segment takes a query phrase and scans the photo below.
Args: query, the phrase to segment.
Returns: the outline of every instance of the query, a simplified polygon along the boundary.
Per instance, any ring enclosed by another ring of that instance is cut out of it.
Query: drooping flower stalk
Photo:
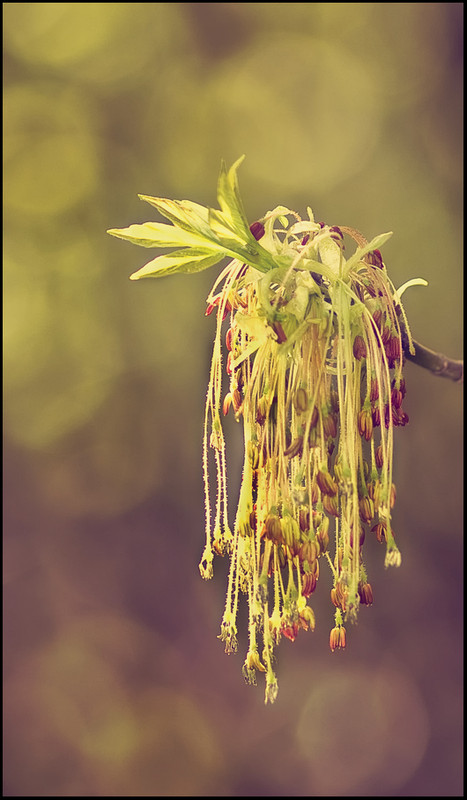
[[[330,650],[346,647],[346,621],[356,621],[359,604],[370,605],[374,600],[364,561],[364,542],[368,532],[386,546],[385,566],[400,565],[401,558],[390,519],[395,497],[392,471],[394,430],[409,421],[401,406],[406,392],[403,375],[404,351],[414,352],[408,324],[398,293],[389,278],[379,250],[391,234],[383,234],[368,242],[355,230],[316,222],[309,208],[307,220],[280,206],[249,227],[240,199],[236,174],[239,161],[227,172],[223,166],[218,189],[220,212],[189,202],[144,197],[174,224],[146,223],[110,233],[145,246],[183,246],[183,250],[157,257],[131,278],[203,269],[229,257],[208,298],[206,315],[216,314],[216,328],[205,410],[203,453],[206,519],[206,541],[200,564],[202,578],[212,577],[214,555],[228,556],[230,563],[226,601],[220,636],[228,654],[237,650],[237,619],[240,596],[245,595],[248,605],[248,648],[242,672],[248,683],[255,683],[257,671],[266,673],[266,703],[278,695],[273,652],[283,635],[293,642],[300,629],[315,629],[315,616],[309,601],[317,587],[322,566],[330,567],[333,581],[331,600],[335,608],[335,624],[330,634]],[[221,420],[229,413],[244,424],[244,460],[239,498],[233,522],[228,519],[226,448]],[[354,254],[345,259],[344,235],[357,244]],[[208,470],[215,465],[215,483]]]

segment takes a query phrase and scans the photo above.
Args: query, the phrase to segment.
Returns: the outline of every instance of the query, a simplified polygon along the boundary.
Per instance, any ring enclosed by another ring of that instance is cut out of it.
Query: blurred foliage
[[[328,653],[329,602],[317,607],[317,630],[282,646],[279,698],[274,708],[263,708],[262,692],[241,685],[240,656],[227,659],[216,637],[223,604],[221,569],[210,585],[202,583],[196,570],[204,533],[199,449],[213,322],[204,318],[205,299],[215,272],[134,284],[127,277],[142,265],[141,251],[105,235],[105,229],[157,218],[136,198],[138,193],[196,200],[213,205],[220,158],[230,163],[245,152],[240,184],[251,221],[279,203],[303,212],[309,204],[319,220],[357,227],[369,238],[382,230],[394,230],[384,256],[396,286],[415,274],[427,278],[429,287],[403,296],[414,336],[421,343],[460,359],[462,319],[462,3],[4,3],[4,417],[5,795],[10,796],[191,796],[322,795],[461,796],[461,689],[461,387],[407,365],[409,426],[396,435],[396,528],[404,559],[400,571],[383,572],[383,552],[374,547],[375,605],[362,616],[346,653]],[[239,460],[238,430],[232,425],[231,460]]]

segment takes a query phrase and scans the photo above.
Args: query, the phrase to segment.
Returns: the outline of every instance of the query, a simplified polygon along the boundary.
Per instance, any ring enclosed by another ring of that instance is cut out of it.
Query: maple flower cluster
[[[265,702],[274,702],[278,691],[273,652],[283,636],[293,641],[301,630],[314,630],[315,616],[310,601],[316,590],[323,565],[331,569],[334,622],[329,641],[331,650],[346,647],[346,621],[355,621],[360,604],[369,605],[374,601],[363,558],[365,537],[369,534],[385,545],[385,566],[397,566],[402,562],[390,520],[396,493],[392,474],[394,429],[409,422],[402,405],[406,391],[403,375],[404,351],[413,347],[400,296],[407,285],[426,283],[420,279],[411,280],[397,292],[388,275],[379,250],[391,234],[378,235],[369,243],[355,229],[316,222],[309,208],[307,220],[280,206],[249,227],[239,194],[236,173],[240,159],[228,172],[223,165],[218,187],[219,212],[194,203],[144,197],[174,224],[135,225],[109,233],[145,246],[162,247],[182,245],[184,249],[168,255],[160,255],[131,278],[197,271],[230,257],[208,297],[206,315],[216,315],[216,329],[205,411],[203,457],[206,518],[206,542],[200,564],[202,578],[212,577],[214,555],[228,556],[230,563],[226,602],[220,633],[227,654],[237,650],[237,621],[240,596],[245,594],[248,604],[248,647],[242,671],[247,682],[255,684],[258,671],[266,676]],[[227,491],[226,448],[222,419],[229,413],[244,425],[244,462],[235,519],[230,522]],[[357,244],[354,254],[345,259],[344,237]],[[208,467],[215,462],[216,485],[214,493]]]

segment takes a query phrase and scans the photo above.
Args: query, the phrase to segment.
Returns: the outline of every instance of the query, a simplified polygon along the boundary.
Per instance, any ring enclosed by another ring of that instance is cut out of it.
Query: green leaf
[[[428,286],[428,282],[422,278],[415,278],[409,280],[396,290],[394,294],[394,298],[395,302],[399,302],[402,295],[409,287],[418,285],[423,286]]]
[[[231,230],[247,236],[248,239],[251,234],[238,187],[237,170],[240,165],[246,156],[242,155],[233,165],[228,171],[223,160],[221,164],[221,170],[218,182],[217,198],[221,209],[227,223]]]
[[[218,252],[214,253],[202,248],[187,248],[187,249],[175,251],[169,254],[164,254],[159,256],[152,260],[136,272],[130,276],[130,280],[136,280],[147,277],[160,277],[177,273],[184,273],[186,274],[199,272],[208,268],[219,262],[223,258],[223,254]]]
[[[275,257],[270,251],[260,245],[250,231],[240,197],[237,179],[237,170],[244,157],[242,157],[227,171],[223,161],[218,184],[218,198],[221,210],[209,209],[197,203],[187,200],[180,201],[143,195],[139,198],[155,207],[172,225],[161,223],[147,223],[132,225],[127,228],[108,230],[109,234],[145,247],[184,247],[193,249],[190,256],[184,249],[156,259],[133,275],[132,279],[148,276],[166,275],[175,272],[191,272],[200,270],[217,263],[225,256],[238,260],[264,273],[283,263],[284,259]]]
[[[201,235],[210,238],[209,219],[209,214],[208,209],[197,203],[186,200],[178,201],[165,198],[157,198],[143,195],[139,195],[140,199],[154,206],[161,214],[172,222],[176,226],[191,233],[196,232]]]
[[[247,231],[242,230],[239,232],[232,227],[229,217],[224,216],[223,212],[210,209],[193,202],[185,200],[177,201],[140,195],[140,198],[150,203],[177,228],[194,237],[194,245],[219,251],[219,260],[225,256],[238,259],[264,272],[274,266],[271,254],[258,244],[247,226]],[[191,244],[188,240],[184,241],[180,238],[175,244]]]
[[[214,209],[209,209],[209,225],[211,233],[216,241],[228,246],[238,247],[247,248],[246,238],[244,234],[240,235],[229,226],[223,213]],[[255,244],[253,247],[254,252],[256,252],[256,240],[252,237]]]
[[[196,234],[189,233],[187,230],[163,223],[151,222],[140,224],[133,224],[126,228],[118,229],[111,229],[106,232],[111,235],[144,247],[168,247],[191,246],[199,247],[203,239]]]
[[[385,242],[393,235],[393,232],[387,232],[376,236],[372,240],[362,247],[358,247],[355,252],[347,261],[345,269],[346,274],[360,262],[366,254],[376,249],[380,249]]]
[[[339,246],[331,237],[320,240],[318,247],[319,255],[324,266],[329,268],[333,272],[335,277],[339,276],[342,270],[342,265],[345,264],[345,259]]]
[[[242,331],[247,334],[249,338],[255,339],[259,343],[263,343],[266,339],[268,335],[268,327],[264,318],[259,317],[256,315],[249,315],[239,311],[237,311],[235,318],[236,322]]]

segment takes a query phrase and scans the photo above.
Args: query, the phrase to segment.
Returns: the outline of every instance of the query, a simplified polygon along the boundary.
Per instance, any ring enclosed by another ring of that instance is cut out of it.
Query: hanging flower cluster
[[[242,671],[247,682],[255,684],[257,672],[265,673],[267,701],[274,702],[277,692],[273,650],[283,635],[293,642],[300,629],[314,630],[315,618],[310,602],[324,564],[332,571],[331,601],[335,608],[330,650],[346,647],[346,620],[355,621],[360,604],[369,605],[374,601],[363,558],[365,537],[369,534],[385,545],[385,566],[397,566],[402,562],[390,520],[396,494],[392,473],[394,429],[409,422],[402,405],[406,391],[403,375],[404,351],[414,348],[400,297],[407,285],[426,284],[421,278],[410,281],[397,292],[388,276],[379,250],[391,234],[381,234],[368,243],[355,229],[316,222],[309,208],[307,220],[280,206],[249,227],[240,198],[236,175],[241,158],[228,172],[223,165],[218,186],[219,212],[191,202],[143,197],[173,224],[148,223],[108,232],[146,247],[183,247],[175,252],[161,255],[130,277],[137,278],[203,270],[227,256],[230,260],[208,296],[206,315],[216,314],[216,330],[205,412],[203,457],[206,515],[206,543],[200,565],[202,578],[211,578],[214,554],[230,558],[226,604],[220,632],[227,654],[237,650],[237,612],[241,593],[247,597],[249,613],[249,645]],[[228,518],[226,451],[222,420],[229,413],[244,424],[244,460],[239,500],[233,525]],[[211,463],[216,463],[217,485],[214,499],[208,471]],[[354,254],[345,259],[344,235],[357,244]]]

